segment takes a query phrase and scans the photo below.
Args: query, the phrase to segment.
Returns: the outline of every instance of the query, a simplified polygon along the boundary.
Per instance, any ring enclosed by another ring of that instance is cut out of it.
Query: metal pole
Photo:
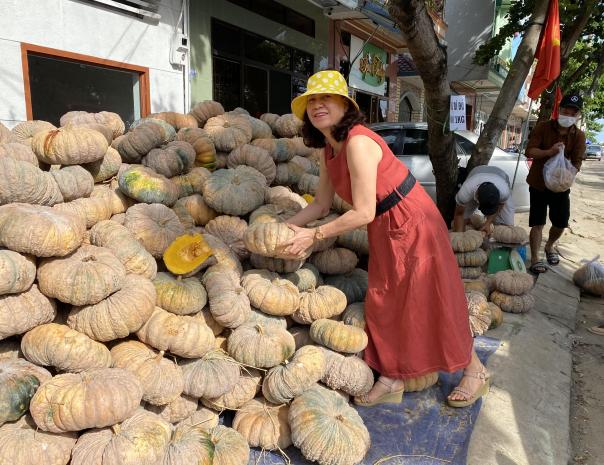
[[[533,100],[529,98],[529,103],[527,115],[527,118],[525,122],[524,127],[522,130],[520,148],[519,146],[517,161],[513,178],[511,189],[513,189],[517,175],[520,158],[525,152],[525,142],[527,138],[529,121],[530,120],[530,116]]]

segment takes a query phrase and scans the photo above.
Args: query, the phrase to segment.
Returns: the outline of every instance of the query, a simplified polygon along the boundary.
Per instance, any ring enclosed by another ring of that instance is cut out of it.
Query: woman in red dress
[[[367,364],[381,374],[368,395],[355,398],[356,404],[368,406],[386,402],[401,402],[404,389],[404,380],[439,371],[452,372],[464,368],[464,377],[448,398],[448,404],[458,407],[469,405],[488,391],[488,374],[474,352],[464,288],[450,243],[445,223],[433,202],[402,162],[394,156],[383,139],[362,124],[364,118],[355,101],[349,97],[345,80],[339,72],[329,70],[319,72],[309,78],[306,92],[292,101],[292,112],[304,121],[303,133],[306,145],[324,148],[320,162],[320,180],[314,201],[288,221],[296,234],[288,245],[288,252],[301,256],[319,239],[336,236],[367,224],[369,241],[368,288],[365,303],[366,330],[370,339],[364,357]],[[352,205],[352,209],[333,221],[312,229],[303,226],[329,213],[335,193]]]

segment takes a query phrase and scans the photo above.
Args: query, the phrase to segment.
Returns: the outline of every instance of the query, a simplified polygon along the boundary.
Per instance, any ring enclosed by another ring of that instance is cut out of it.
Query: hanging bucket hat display
[[[308,96],[316,94],[332,94],[339,95],[346,98],[359,111],[359,106],[348,94],[348,87],[345,79],[338,71],[332,70],[318,71],[308,79],[307,86],[307,91],[293,99],[291,103],[291,107],[292,113],[302,120],[306,111]]]

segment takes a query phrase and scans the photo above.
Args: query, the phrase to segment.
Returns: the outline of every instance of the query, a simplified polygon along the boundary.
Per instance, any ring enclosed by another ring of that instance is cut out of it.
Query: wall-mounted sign
[[[387,52],[384,50],[370,43],[363,45],[364,41],[357,37],[353,36],[351,38],[350,54],[351,58],[358,56],[352,66],[349,78],[349,85],[354,88],[380,95],[387,95],[386,78]]]
[[[450,130],[466,130],[466,104],[465,95],[452,95],[450,99]]]

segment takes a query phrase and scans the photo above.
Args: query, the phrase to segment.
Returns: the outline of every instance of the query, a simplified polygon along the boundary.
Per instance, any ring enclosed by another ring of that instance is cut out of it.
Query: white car
[[[432,165],[428,155],[428,140],[427,123],[410,123],[386,122],[369,125],[369,128],[379,134],[386,142],[395,155],[406,165],[432,198],[436,200],[436,188]],[[512,184],[513,199],[518,212],[529,211],[530,201],[528,186],[526,179],[531,162],[518,153],[509,153],[496,147],[489,163],[502,169],[506,172]],[[478,137],[474,132],[465,131],[455,131],[455,145],[460,167],[466,166]]]

